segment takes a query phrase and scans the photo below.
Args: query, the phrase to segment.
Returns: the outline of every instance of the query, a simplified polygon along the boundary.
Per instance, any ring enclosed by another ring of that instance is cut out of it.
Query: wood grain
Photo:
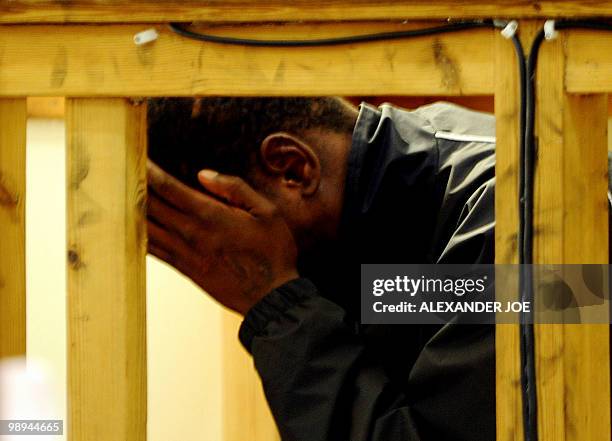
[[[146,141],[145,106],[133,104],[123,99],[67,99],[67,127],[68,255],[68,433],[71,441],[98,441],[119,440],[142,441],[146,440],[146,379],[145,274],[146,226],[144,222]]]
[[[612,32],[579,30],[562,31],[567,34],[567,65],[565,81],[567,90],[573,93],[612,93],[612,49]]]
[[[155,26],[160,33],[159,40],[147,45],[137,47],[132,40],[134,35],[147,27],[130,25],[86,26],[67,25],[63,26],[0,26],[0,42],[2,66],[0,70],[0,95],[59,96],[175,96],[214,95],[491,95],[493,91],[493,30],[485,29],[412,39],[316,48],[249,48],[194,41],[178,36],[162,25]],[[263,38],[273,35],[277,38],[314,38],[324,35],[349,35],[387,30],[410,29],[424,24],[381,23],[263,25],[244,27],[223,26],[213,31],[220,35],[257,35]]]
[[[564,90],[564,75],[568,60],[566,56],[567,36],[564,32],[557,40],[544,43],[540,53],[537,78],[537,131],[539,143],[535,195],[535,262],[540,263],[608,263],[608,204],[606,195],[608,183],[607,144],[607,97],[603,95],[571,95]],[[610,394],[609,325],[535,325],[538,401],[538,426],[540,439],[610,441]]]
[[[10,356],[25,355],[26,349],[26,291],[25,268],[25,208],[26,184],[26,98],[17,99],[0,99],[0,325],[0,358]]]
[[[518,196],[520,133],[520,82],[514,45],[508,40],[497,34],[495,42],[495,80],[496,152],[495,255],[497,264],[518,264],[518,231],[519,227]],[[496,328],[496,419],[497,441],[521,441],[523,437],[519,328],[518,324],[498,324]],[[526,52],[531,45],[533,38],[541,27],[541,21],[520,21],[520,38]],[[517,282],[513,279],[512,285],[505,287],[507,292],[516,294],[511,300],[516,300],[519,291]]]
[[[65,99],[62,97],[27,97],[27,109],[28,117],[35,118],[43,118],[62,119],[65,115]]]
[[[251,357],[242,346],[237,337],[242,317],[230,311],[224,311],[222,319],[223,361],[223,441],[281,441],[278,432],[262,389],[262,384],[256,371]]]
[[[457,19],[498,17],[543,18],[577,16],[612,16],[612,2],[591,0],[574,1],[558,0],[445,0],[441,1],[413,0],[384,1],[364,0],[295,0],[290,2],[281,0],[208,0],[168,1],[160,2],[152,0],[80,0],[62,1],[40,0],[13,0],[0,6],[0,22],[14,23],[37,22],[57,23],[76,22],[119,22],[208,21],[229,22],[317,20],[426,19],[430,18],[439,19],[453,18]]]

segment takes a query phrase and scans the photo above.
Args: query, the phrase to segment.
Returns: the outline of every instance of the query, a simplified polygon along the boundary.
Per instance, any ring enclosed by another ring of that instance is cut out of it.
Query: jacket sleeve
[[[482,413],[482,406],[472,406],[479,398],[480,383],[487,383],[487,372],[478,371],[480,357],[490,362],[491,354],[484,349],[480,331],[468,333],[467,340],[451,342],[444,332],[436,334],[417,362],[412,372],[405,372],[414,384],[412,391],[391,381],[383,367],[369,351],[353,324],[348,322],[343,309],[318,294],[316,287],[308,279],[296,279],[270,293],[249,311],[241,327],[239,338],[252,355],[283,441],[412,441],[429,440],[494,439],[494,401],[492,413],[493,425]],[[490,393],[491,384],[483,384],[483,394]],[[476,367],[476,372],[467,372],[465,366]]]

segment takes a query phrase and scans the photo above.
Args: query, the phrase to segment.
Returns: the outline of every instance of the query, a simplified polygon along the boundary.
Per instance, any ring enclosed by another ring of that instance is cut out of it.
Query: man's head
[[[340,216],[346,171],[346,160],[357,115],[356,109],[341,99],[332,97],[242,98],[167,98],[150,100],[148,113],[149,125],[149,157],[168,172],[194,188],[200,188],[196,174],[204,168],[213,169],[221,173],[240,176],[277,205],[293,232],[300,251],[310,251],[316,242],[332,239],[336,233]]]

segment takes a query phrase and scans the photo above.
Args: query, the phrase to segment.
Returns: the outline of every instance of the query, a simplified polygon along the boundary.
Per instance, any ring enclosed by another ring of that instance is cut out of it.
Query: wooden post
[[[224,311],[222,319],[223,361],[223,441],[276,441],[280,440],[278,432],[263,392],[262,385],[257,373],[253,366],[253,361],[250,355],[244,350],[237,337],[238,331],[242,318],[232,312]]]
[[[72,441],[102,441],[119,440],[142,441],[146,439],[146,388],[145,279],[146,227],[143,219],[146,194],[146,114],[144,105],[136,105],[125,99],[67,99],[67,121],[68,298],[68,432]]]
[[[536,91],[538,108],[536,125],[538,144],[535,196],[534,255],[536,263],[608,263],[608,213],[607,188],[608,184],[607,143],[607,97],[603,95],[571,95],[565,90],[567,31],[563,31],[556,40],[543,43],[538,66]],[[609,325],[535,325],[538,408],[538,427],[540,439],[560,441],[567,440],[610,440],[610,392]]]
[[[518,234],[519,224],[518,201],[520,109],[520,82],[514,45],[498,33],[495,42],[495,105],[496,127],[496,193],[495,214],[496,218],[495,243],[496,263],[505,264],[518,264]],[[519,341],[519,324],[502,324],[496,326],[496,421],[497,441],[518,441],[523,440],[521,383]],[[521,21],[519,28],[520,38],[525,51],[529,50],[530,44],[542,23],[535,21]],[[518,285],[508,291],[518,293]]]
[[[25,198],[26,118],[26,98],[17,99],[0,99],[0,358],[10,356],[25,355],[26,349],[25,246]]]

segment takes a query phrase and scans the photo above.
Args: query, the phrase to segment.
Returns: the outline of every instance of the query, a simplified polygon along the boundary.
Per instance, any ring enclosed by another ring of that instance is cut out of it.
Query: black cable
[[[514,45],[519,71],[520,103],[519,126],[519,188],[518,192],[519,196],[519,221],[518,242],[519,262],[522,263],[524,254],[522,245],[524,242],[523,236],[524,230],[524,218],[523,218],[525,199],[524,200],[525,177],[525,170],[523,166],[525,159],[525,140],[527,103],[526,102],[526,84],[527,78],[526,59],[522,45],[518,37],[514,34],[512,41]]]
[[[523,261],[520,263],[533,264],[533,203],[535,166],[536,156],[535,125],[535,107],[536,103],[535,84],[535,79],[539,50],[546,34],[541,30],[536,36],[532,44],[526,66],[527,71],[526,96],[526,121],[524,146],[525,150],[523,166],[524,168],[524,210],[523,217],[524,241],[522,245]]]
[[[518,242],[519,262],[524,264],[524,254],[522,245],[524,241],[525,185],[525,150],[527,111],[527,70],[525,53],[519,38],[514,34],[512,41],[514,45],[519,73],[520,101],[519,120],[519,202],[519,219]],[[537,439],[537,433],[533,433],[533,418],[535,407],[528,405],[531,401],[528,396],[528,391],[533,391],[528,380],[529,376],[525,375],[529,357],[525,357],[530,347],[528,332],[524,332],[523,325],[525,321],[521,320],[519,335],[521,364],[521,379],[523,430],[525,441],[531,441]],[[523,272],[523,268],[521,264],[519,276],[519,298],[524,291],[525,274]]]
[[[402,31],[393,31],[369,34],[317,39],[293,40],[264,40],[234,37],[221,36],[193,31],[187,28],[184,24],[178,23],[170,23],[169,26],[172,31],[184,37],[201,41],[223,44],[247,46],[268,47],[301,47],[328,46],[408,38],[460,31],[467,29],[493,27],[494,25],[492,20],[479,20],[475,21],[465,21],[453,22],[445,25],[428,28],[406,30]]]
[[[528,138],[526,134],[529,129],[528,125],[533,125],[533,108],[529,105],[533,95],[528,92],[530,76],[528,70],[526,58],[521,42],[516,34],[512,37],[519,71],[520,96],[519,131],[519,226],[518,237],[519,271],[519,296],[522,302],[529,298],[532,291],[530,287],[531,273],[530,268],[524,264],[531,255],[524,246],[526,232],[531,233],[526,226],[530,226],[527,207],[531,200],[526,194],[531,187],[529,176],[533,175],[528,166],[532,164],[532,155],[528,154]],[[525,441],[536,441],[538,437],[537,428],[537,398],[535,376],[535,341],[531,317],[522,312],[519,326],[520,362],[523,432]]]
[[[519,178],[520,197],[519,210],[519,251],[520,277],[519,281],[521,302],[533,303],[533,276],[532,272],[533,256],[533,229],[534,183],[536,152],[535,139],[535,74],[539,49],[544,39],[544,33],[542,29],[536,36],[532,44],[525,66],[526,72],[521,94],[521,100],[525,114],[523,137],[521,141],[521,170]],[[537,398],[535,358],[535,338],[532,309],[522,312],[519,329],[520,335],[521,377],[523,406],[524,437],[525,441],[534,441],[538,440],[537,419]]]

